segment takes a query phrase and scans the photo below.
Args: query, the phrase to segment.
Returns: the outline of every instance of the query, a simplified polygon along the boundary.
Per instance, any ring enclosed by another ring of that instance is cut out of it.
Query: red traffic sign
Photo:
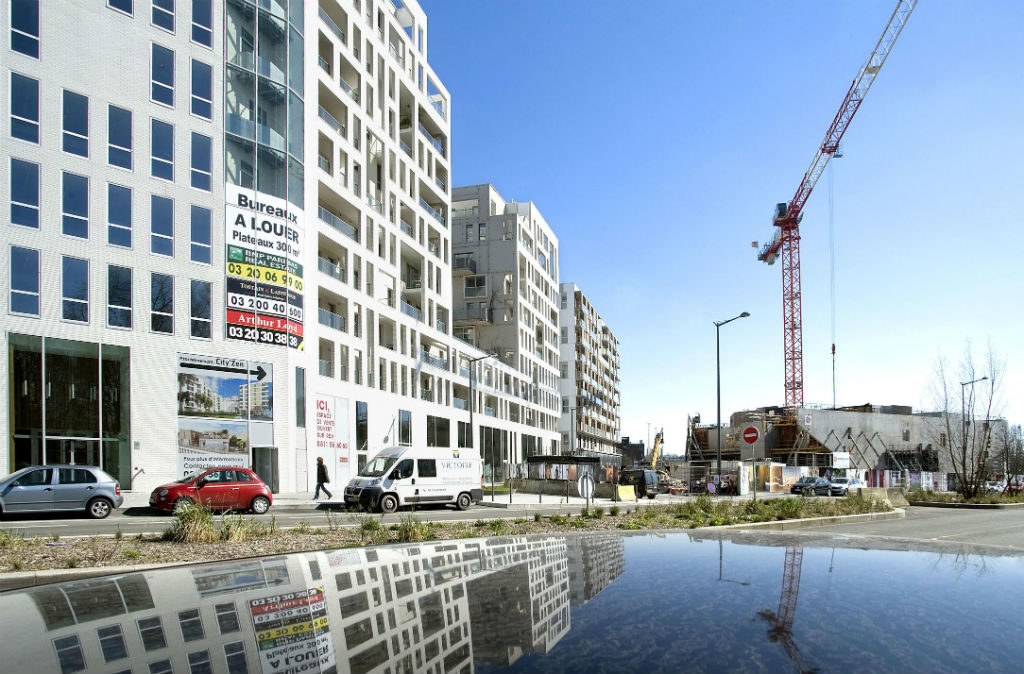
[[[745,442],[749,444],[753,444],[758,440],[760,433],[756,427],[748,427],[742,432],[742,437]]]

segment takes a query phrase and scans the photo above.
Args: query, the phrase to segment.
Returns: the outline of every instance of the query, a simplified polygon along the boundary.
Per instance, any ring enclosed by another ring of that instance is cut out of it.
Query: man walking
[[[325,486],[330,480],[328,472],[322,457],[317,457],[317,481],[313,500],[318,500],[319,494],[322,489],[327,498],[333,498],[332,493]]]

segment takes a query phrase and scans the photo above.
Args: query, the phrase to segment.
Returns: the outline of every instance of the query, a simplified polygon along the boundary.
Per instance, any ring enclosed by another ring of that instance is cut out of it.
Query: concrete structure
[[[559,394],[558,389],[558,240],[533,202],[506,201],[491,184],[454,188],[452,198],[453,301],[456,338],[494,356],[486,361],[485,372],[497,361],[509,369],[495,385],[516,397],[505,406],[498,407],[496,399],[485,399],[483,405],[497,417],[519,421],[536,430],[536,442],[522,443],[517,456],[521,459],[534,454],[558,453]],[[493,466],[486,438],[481,437],[481,453],[486,465]],[[495,473],[500,476],[501,466],[494,466]]]
[[[573,452],[598,457],[610,462],[619,463],[617,441],[621,427],[620,408],[618,341],[591,303],[575,283],[561,283],[560,290],[559,328],[560,332],[560,381],[562,413],[559,425],[563,445]]]
[[[75,462],[101,465],[128,489],[144,491],[178,476],[188,466],[227,462],[251,466],[283,492],[311,489],[317,455],[329,462],[334,483],[344,482],[369,457],[388,444],[420,444],[480,450],[470,426],[468,363],[486,353],[451,336],[450,96],[428,64],[427,17],[413,0],[293,0],[157,3],[69,0],[57,6],[29,1],[3,4],[5,86],[0,89],[0,106],[8,115],[1,138],[0,185],[10,219],[1,226],[5,356],[0,363],[4,473],[32,463]],[[548,450],[557,436],[550,404],[536,388],[546,382],[527,367],[477,363],[480,433],[497,462],[516,463],[524,451]],[[202,438],[232,438],[227,447],[204,453]]]

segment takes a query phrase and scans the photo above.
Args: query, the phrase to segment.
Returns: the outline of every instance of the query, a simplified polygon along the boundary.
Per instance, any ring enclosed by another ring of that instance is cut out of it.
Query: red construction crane
[[[784,566],[784,571],[778,612],[767,610],[758,612],[758,615],[769,624],[768,634],[771,641],[781,642],[799,674],[814,674],[817,670],[809,665],[793,638],[792,629],[798,598],[802,565],[803,547],[786,547]]]
[[[787,409],[803,405],[802,317],[799,242],[799,223],[802,217],[802,211],[818,179],[831,158],[838,151],[840,141],[916,5],[918,0],[900,0],[874,50],[855,78],[826,134],[825,138],[791,201],[776,205],[773,223],[776,228],[772,240],[759,250],[758,259],[771,265],[781,253],[783,263],[782,268],[785,367],[785,402]]]

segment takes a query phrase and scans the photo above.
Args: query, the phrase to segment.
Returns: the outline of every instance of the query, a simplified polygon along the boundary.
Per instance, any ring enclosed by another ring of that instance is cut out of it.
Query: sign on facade
[[[322,457],[327,465],[332,483],[340,486],[346,484],[354,474],[350,453],[348,418],[348,400],[327,394],[316,394],[314,402],[315,426],[314,444],[315,452],[310,458],[312,475],[316,475],[315,457]]]

